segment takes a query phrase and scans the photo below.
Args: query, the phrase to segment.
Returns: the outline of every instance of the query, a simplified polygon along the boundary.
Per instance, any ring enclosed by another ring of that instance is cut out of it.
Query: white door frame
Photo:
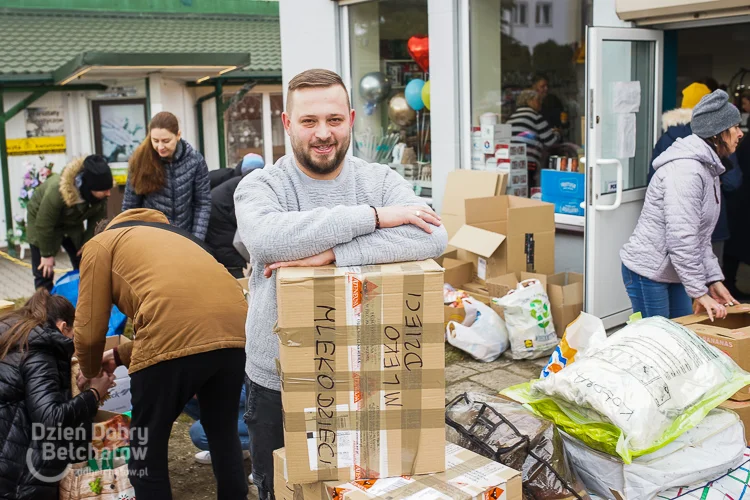
[[[650,147],[655,144],[660,134],[663,61],[663,31],[650,29],[592,27],[587,30],[587,57],[586,80],[587,95],[586,110],[586,220],[584,253],[585,267],[585,291],[584,310],[597,315],[596,298],[611,292],[607,290],[598,290],[594,272],[597,255],[597,215],[606,211],[618,210],[622,204],[642,202],[645,197],[646,187],[637,188],[624,191],[620,165],[616,193],[600,194],[600,183],[593,182],[598,178],[598,166],[611,163],[601,157],[603,127],[597,125],[604,109],[602,82],[602,44],[603,40],[640,41],[650,41],[655,43],[653,69],[654,73],[653,106],[653,132]],[[602,318],[607,328],[625,323],[632,313],[632,308],[623,304],[623,310]],[[614,281],[624,288],[620,279]],[[616,269],[618,278],[621,270]],[[630,231],[630,227],[622,230]]]

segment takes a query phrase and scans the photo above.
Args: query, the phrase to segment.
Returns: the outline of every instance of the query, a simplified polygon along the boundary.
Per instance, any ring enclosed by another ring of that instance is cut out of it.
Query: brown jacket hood
[[[76,177],[83,170],[84,156],[73,160],[64,168],[60,175],[59,191],[65,204],[69,207],[73,206],[84,201],[81,197],[79,189],[76,186]]]
[[[118,348],[120,357],[131,373],[163,361],[219,349],[245,347],[245,325],[247,306],[243,291],[237,280],[202,247],[181,234],[151,226],[130,226],[105,230],[93,238],[84,246],[80,268],[79,296],[75,325],[75,348],[83,374],[88,377],[96,376],[100,369],[112,304],[133,320],[134,334],[133,341]],[[107,227],[126,221],[168,222],[160,211],[148,209],[130,209],[115,217]]]

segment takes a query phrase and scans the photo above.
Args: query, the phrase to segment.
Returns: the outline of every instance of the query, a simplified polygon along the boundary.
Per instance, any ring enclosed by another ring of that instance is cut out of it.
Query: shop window
[[[285,151],[285,132],[281,116],[283,111],[283,95],[280,93],[270,93],[271,115],[272,148],[273,154],[273,163],[286,154]],[[270,159],[266,159],[266,165],[271,163]]]
[[[552,27],[552,4],[540,2],[536,4],[536,25],[540,27]]]
[[[371,162],[399,165],[394,167],[408,179],[419,181],[429,180],[431,153],[430,129],[428,7],[428,0],[380,0],[350,5],[348,9],[352,95],[352,105],[357,113],[354,125],[353,142],[353,155]],[[394,163],[393,149],[404,152]],[[405,146],[396,148],[397,143]],[[415,186],[423,187],[418,181]]]
[[[527,26],[527,18],[528,4],[525,2],[517,2],[512,8],[512,21],[513,25],[518,26]]]
[[[535,118],[542,117],[560,138],[554,142],[541,140],[536,130],[523,130],[524,117],[517,117],[521,125],[513,127],[513,143],[527,140],[529,147],[539,148],[529,160],[528,188],[535,187],[539,183],[538,169],[548,167],[551,155],[578,159],[582,154],[585,111],[585,44],[586,26],[592,23],[592,0],[572,0],[557,3],[553,27],[552,2],[540,2],[533,4],[534,24],[526,23],[526,3],[513,0],[469,0],[469,31],[471,63],[471,122],[473,137],[467,139],[474,147],[480,144],[477,138],[482,123],[507,124],[518,110],[518,101],[522,90],[537,90],[540,102],[530,102]],[[481,168],[483,157],[479,154],[472,154],[472,168]]]
[[[224,101],[228,105],[224,115],[226,135],[227,165],[233,168],[247,153],[255,153],[264,157],[263,134],[263,118],[262,95],[258,93],[248,93],[243,95],[239,94],[224,96]]]

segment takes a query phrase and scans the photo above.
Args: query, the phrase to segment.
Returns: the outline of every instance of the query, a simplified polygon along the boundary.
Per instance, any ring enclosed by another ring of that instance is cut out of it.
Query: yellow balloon
[[[426,108],[429,110],[431,108],[430,95],[430,88],[431,86],[430,82],[432,81],[427,81],[423,87],[422,90],[421,96]]]

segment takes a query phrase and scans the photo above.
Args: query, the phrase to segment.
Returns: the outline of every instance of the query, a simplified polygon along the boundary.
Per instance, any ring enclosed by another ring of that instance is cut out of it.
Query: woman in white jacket
[[[703,97],[693,111],[691,126],[693,134],[683,139],[678,139],[653,162],[655,173],[647,190],[644,206],[635,230],[629,241],[621,251],[623,280],[635,312],[640,312],[644,317],[659,316],[674,318],[705,310],[711,319],[726,317],[726,306],[736,302],[723,284],[724,277],[711,245],[711,236],[719,216],[720,208],[720,187],[719,176],[726,171],[721,159],[733,154],[743,136],[739,128],[740,113],[729,101],[725,91],[718,90]]]

